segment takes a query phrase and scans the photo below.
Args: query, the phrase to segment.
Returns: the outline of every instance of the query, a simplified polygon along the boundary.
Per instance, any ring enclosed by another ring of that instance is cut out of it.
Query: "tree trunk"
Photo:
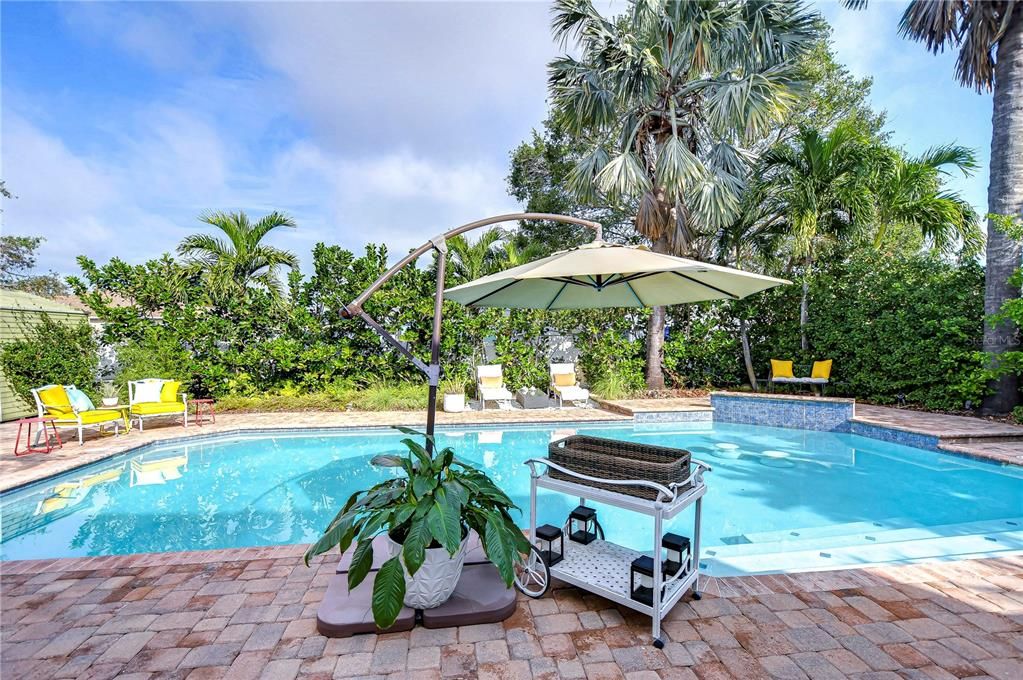
[[[1023,10],[1016,8],[1010,26],[999,42],[995,72],[988,208],[992,214],[1023,216]],[[1021,245],[996,229],[994,223],[989,220],[987,234],[985,297],[985,313],[989,315],[999,312],[1002,305],[1008,299],[1020,296],[1020,289],[1011,285],[1007,279],[1021,265]],[[992,382],[993,393],[984,400],[983,410],[990,413],[1006,413],[1019,403],[1019,381],[1016,375],[1006,375]],[[1019,348],[1019,329],[1008,321],[994,326],[985,323],[983,347],[985,351],[996,355]]]
[[[663,357],[664,332],[666,315],[664,306],[652,307],[652,312],[648,320],[646,342],[646,381],[648,390],[663,390],[665,386],[662,363]],[[670,249],[667,237],[663,236],[653,241],[652,246],[653,252],[668,254]]]
[[[802,285],[802,292],[800,306],[800,342],[801,348],[804,352],[808,351],[809,346],[806,327],[809,319],[808,297],[809,289],[809,280],[811,264],[811,259],[809,255],[805,258]]]
[[[758,384],[751,356],[751,352],[749,343],[748,334],[747,322],[745,318],[739,318],[739,325],[740,337],[744,361],[747,373],[751,386],[754,391],[758,391]]]

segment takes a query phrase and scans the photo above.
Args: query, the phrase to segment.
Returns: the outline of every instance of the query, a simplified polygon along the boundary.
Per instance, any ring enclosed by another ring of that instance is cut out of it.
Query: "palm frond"
[[[599,189],[614,200],[621,197],[638,196],[650,189],[651,183],[645,169],[635,154],[630,151],[625,151],[612,158],[596,176],[596,184]]]
[[[977,156],[971,148],[955,145],[940,145],[928,149],[914,160],[918,163],[931,168],[940,169],[946,165],[954,166],[963,172],[964,176],[970,176],[978,167]]]

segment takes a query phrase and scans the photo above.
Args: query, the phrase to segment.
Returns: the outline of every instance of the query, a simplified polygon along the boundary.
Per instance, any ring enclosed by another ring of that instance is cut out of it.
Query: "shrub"
[[[91,328],[86,321],[71,325],[60,324],[43,313],[38,324],[31,329],[27,337],[4,345],[0,354],[0,364],[15,392],[29,404],[33,403],[30,389],[49,384],[74,384],[94,398],[98,397],[98,347]]]

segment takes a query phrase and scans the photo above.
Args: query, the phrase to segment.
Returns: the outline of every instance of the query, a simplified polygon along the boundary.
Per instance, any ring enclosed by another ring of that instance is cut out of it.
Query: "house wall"
[[[87,320],[87,314],[68,306],[43,298],[18,291],[0,290],[0,346],[29,336],[33,328],[40,323],[43,314],[47,314],[56,322],[71,325]],[[36,414],[35,408],[16,395],[0,366],[0,421],[4,422]]]

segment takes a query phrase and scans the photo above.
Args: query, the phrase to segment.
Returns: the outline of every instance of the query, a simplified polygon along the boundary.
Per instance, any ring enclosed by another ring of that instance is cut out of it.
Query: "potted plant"
[[[119,400],[119,394],[117,388],[113,382],[108,381],[103,383],[101,389],[102,399],[101,399],[103,407],[113,407],[117,405]]]
[[[372,460],[373,466],[399,468],[403,474],[352,494],[320,539],[305,552],[305,561],[337,546],[342,553],[355,544],[348,580],[349,591],[362,583],[373,565],[373,538],[386,533],[391,554],[376,573],[372,596],[372,610],[377,627],[384,630],[393,624],[403,604],[415,608],[433,608],[450,598],[461,574],[469,528],[477,532],[489,560],[496,566],[508,588],[514,582],[514,567],[531,550],[528,542],[509,514],[516,506],[483,471],[456,457],[453,448],[435,449],[432,457],[423,445],[411,438],[427,436],[407,428],[396,428],[409,436],[401,441],[408,453],[381,453]]]
[[[443,389],[443,401],[442,405],[445,412],[453,413],[464,412],[466,400],[465,394],[464,383],[460,381],[452,380],[444,382]]]

